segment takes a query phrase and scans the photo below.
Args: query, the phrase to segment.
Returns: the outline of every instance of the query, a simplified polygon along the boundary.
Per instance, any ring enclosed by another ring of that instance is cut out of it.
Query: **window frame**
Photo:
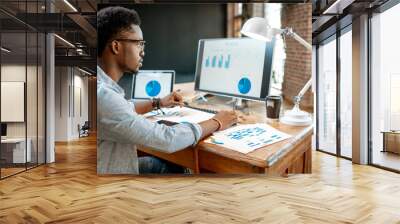
[[[372,83],[372,52],[373,54],[372,47],[372,20],[375,14],[381,14],[395,6],[400,2],[399,0],[388,0],[388,1],[374,9],[368,11],[368,22],[367,20],[368,26],[367,36],[368,42],[368,60],[367,58],[368,64],[367,74],[368,82],[368,106],[367,104],[368,109],[367,113],[368,125],[368,150],[367,154],[368,165],[385,170],[397,173],[400,173],[400,170],[395,169],[381,165],[373,163],[373,141],[372,118],[372,96],[373,92]]]
[[[352,22],[348,22],[345,26],[328,35],[322,39],[319,39],[315,45],[315,53],[316,57],[315,61],[316,87],[316,101],[315,105],[316,109],[315,111],[316,115],[316,151],[322,152],[331,155],[348,160],[352,161],[352,158],[342,155],[341,150],[341,119],[340,114],[341,110],[340,106],[341,102],[340,91],[341,72],[340,61],[341,60],[340,53],[340,41],[341,36],[347,33],[352,31]],[[320,148],[319,139],[319,95],[318,93],[320,81],[319,70],[319,61],[320,57],[318,51],[319,48],[322,43],[326,44],[332,41],[336,41],[336,94],[336,152],[332,153]],[[348,21],[348,18],[344,17],[343,20]],[[342,21],[339,19],[338,23]]]

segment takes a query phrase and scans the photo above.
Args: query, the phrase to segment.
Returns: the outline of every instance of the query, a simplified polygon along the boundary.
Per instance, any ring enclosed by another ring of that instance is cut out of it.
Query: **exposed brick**
[[[284,70],[285,72],[283,84],[283,97],[292,102],[293,97],[297,95],[304,85],[311,77],[311,53],[299,43],[290,37],[286,37],[286,58]],[[292,27],[295,32],[310,43],[312,39],[312,32],[311,30],[312,26],[311,21],[312,7],[311,3],[307,3],[303,4],[287,4],[282,9],[282,15],[281,19],[282,27]],[[309,109],[313,107],[313,96],[310,90],[304,95],[301,106]]]

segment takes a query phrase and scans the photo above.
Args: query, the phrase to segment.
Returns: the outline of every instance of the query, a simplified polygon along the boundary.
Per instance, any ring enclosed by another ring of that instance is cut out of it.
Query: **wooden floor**
[[[382,152],[379,150],[377,150],[373,152],[373,157],[372,159],[374,164],[375,164],[393,169],[398,170],[400,170],[400,155],[390,152]]]
[[[96,145],[94,137],[70,144],[57,145],[55,164],[40,167],[0,181],[0,223],[175,223],[335,223],[400,223],[400,175],[372,167],[353,165],[348,161],[317,152],[313,153],[313,175],[296,175],[285,178],[267,178],[260,176],[222,176],[182,177],[146,177],[124,176],[97,177],[96,172]]]
[[[18,173],[26,170],[26,168],[25,167],[21,168],[20,167],[16,168],[0,168],[1,170],[1,176],[2,178]]]

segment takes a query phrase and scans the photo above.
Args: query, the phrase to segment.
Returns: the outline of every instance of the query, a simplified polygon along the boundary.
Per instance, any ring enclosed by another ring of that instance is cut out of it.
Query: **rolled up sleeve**
[[[100,99],[98,106],[98,111],[99,139],[124,143],[136,144],[154,148],[154,149],[168,153],[172,153],[193,145],[197,144],[202,134],[202,128],[197,124],[187,123],[183,123],[172,126],[168,126],[151,121],[135,113],[132,109],[132,104],[126,100],[117,93],[104,87],[100,86],[97,93]]]

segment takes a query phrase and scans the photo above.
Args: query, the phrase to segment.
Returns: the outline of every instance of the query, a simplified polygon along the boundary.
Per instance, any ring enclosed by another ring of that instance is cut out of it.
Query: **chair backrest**
[[[85,121],[84,126],[83,124],[82,129],[89,129],[90,127],[90,125],[89,121]]]

